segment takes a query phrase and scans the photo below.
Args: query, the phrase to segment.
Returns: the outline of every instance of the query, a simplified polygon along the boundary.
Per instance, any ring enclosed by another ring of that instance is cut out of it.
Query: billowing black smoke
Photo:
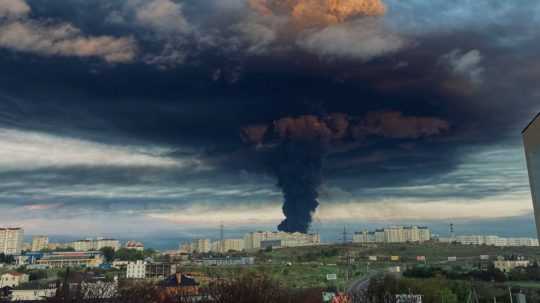
[[[287,142],[277,146],[272,155],[271,170],[276,176],[278,181],[277,185],[281,188],[284,196],[283,211],[286,218],[279,224],[278,230],[287,232],[299,232],[306,233],[310,226],[312,220],[312,216],[319,204],[317,200],[318,196],[318,190],[322,182],[322,167],[323,149],[318,143],[296,142]]]
[[[279,231],[307,233],[312,221],[312,216],[319,204],[318,200],[318,192],[323,180],[322,171],[325,154],[337,146],[364,140],[369,137],[384,137],[394,139],[399,141],[423,138],[441,134],[449,129],[449,124],[444,120],[432,117],[405,116],[398,112],[373,112],[361,117],[354,117],[341,113],[333,113],[322,116],[306,115],[294,117],[284,117],[274,121],[270,124],[260,124],[244,127],[241,134],[244,142],[250,144],[255,152],[264,156],[267,171],[276,177],[284,196],[283,212],[286,218],[278,226]]]

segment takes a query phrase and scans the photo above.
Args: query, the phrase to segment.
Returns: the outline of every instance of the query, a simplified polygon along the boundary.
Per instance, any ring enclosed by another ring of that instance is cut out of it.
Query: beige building
[[[15,272],[10,272],[12,273],[6,273],[0,276],[0,288],[7,287],[15,288],[24,283],[28,283],[29,281],[29,275],[27,274]]]
[[[535,118],[523,131],[522,133],[524,144],[528,170],[534,210],[537,232],[537,236],[540,236],[540,114],[535,117]]]
[[[191,247],[192,252],[201,253],[207,253],[211,251],[211,244],[210,239],[197,239],[192,242]]]
[[[291,233],[283,232],[267,232],[260,231],[256,232],[250,232],[244,236],[244,250],[254,250],[261,249],[261,242],[279,242],[279,247],[288,247],[311,246],[320,245],[320,235],[318,234]]]
[[[50,239],[46,236],[33,236],[32,239],[31,251],[35,252],[43,250],[48,248],[49,240]]]
[[[97,239],[90,239],[74,241],[69,245],[76,251],[94,251],[99,250],[105,247],[112,247],[116,252],[120,247],[120,240],[110,239],[99,238]]]
[[[24,230],[21,228],[0,228],[0,253],[8,255],[12,255],[21,253],[23,246]]]
[[[212,243],[211,250],[213,252],[225,253],[231,251],[242,251],[244,248],[244,240],[242,239],[225,239],[222,241],[216,241]]]

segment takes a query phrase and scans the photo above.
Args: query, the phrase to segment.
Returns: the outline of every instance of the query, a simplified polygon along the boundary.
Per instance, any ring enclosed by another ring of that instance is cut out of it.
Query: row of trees
[[[432,278],[438,276],[442,276],[448,279],[457,280],[468,280],[472,278],[476,280],[500,282],[511,281],[540,281],[540,268],[539,263],[535,262],[527,267],[519,267],[514,269],[507,274],[495,268],[493,264],[490,264],[486,270],[481,270],[477,269],[471,270],[464,270],[460,268],[444,269],[440,267],[426,266],[418,266],[407,269],[404,273],[404,276],[415,278]]]
[[[134,261],[144,259],[148,257],[153,257],[156,252],[152,249],[145,249],[144,251],[132,250],[134,249],[121,248],[115,251],[112,247],[104,247],[100,249],[103,254],[107,262],[111,262],[114,260],[130,261]]]

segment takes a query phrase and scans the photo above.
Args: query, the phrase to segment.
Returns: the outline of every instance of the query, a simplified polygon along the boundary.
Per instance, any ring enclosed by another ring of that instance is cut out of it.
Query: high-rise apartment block
[[[0,253],[8,255],[13,255],[21,253],[23,246],[24,230],[21,228],[0,228]]]

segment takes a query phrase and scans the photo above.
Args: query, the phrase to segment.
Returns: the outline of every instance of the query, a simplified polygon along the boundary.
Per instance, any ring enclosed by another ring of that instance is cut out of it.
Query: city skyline
[[[93,236],[105,233],[134,235],[191,234],[225,224],[232,230],[252,228],[306,230],[313,210],[313,229],[322,224],[330,229],[345,225],[386,225],[393,222],[443,226],[455,221],[473,231],[497,230],[500,225],[517,228],[513,233],[531,235],[534,231],[533,207],[520,132],[540,110],[536,84],[540,71],[536,58],[539,50],[537,28],[540,22],[540,4],[535,1],[499,4],[483,1],[367,1],[378,5],[334,15],[300,15],[286,7],[255,5],[261,1],[206,0],[195,3],[167,0],[135,1],[82,1],[46,3],[34,0],[0,1],[0,163],[0,226],[22,226],[32,234],[75,236],[91,229]]]

